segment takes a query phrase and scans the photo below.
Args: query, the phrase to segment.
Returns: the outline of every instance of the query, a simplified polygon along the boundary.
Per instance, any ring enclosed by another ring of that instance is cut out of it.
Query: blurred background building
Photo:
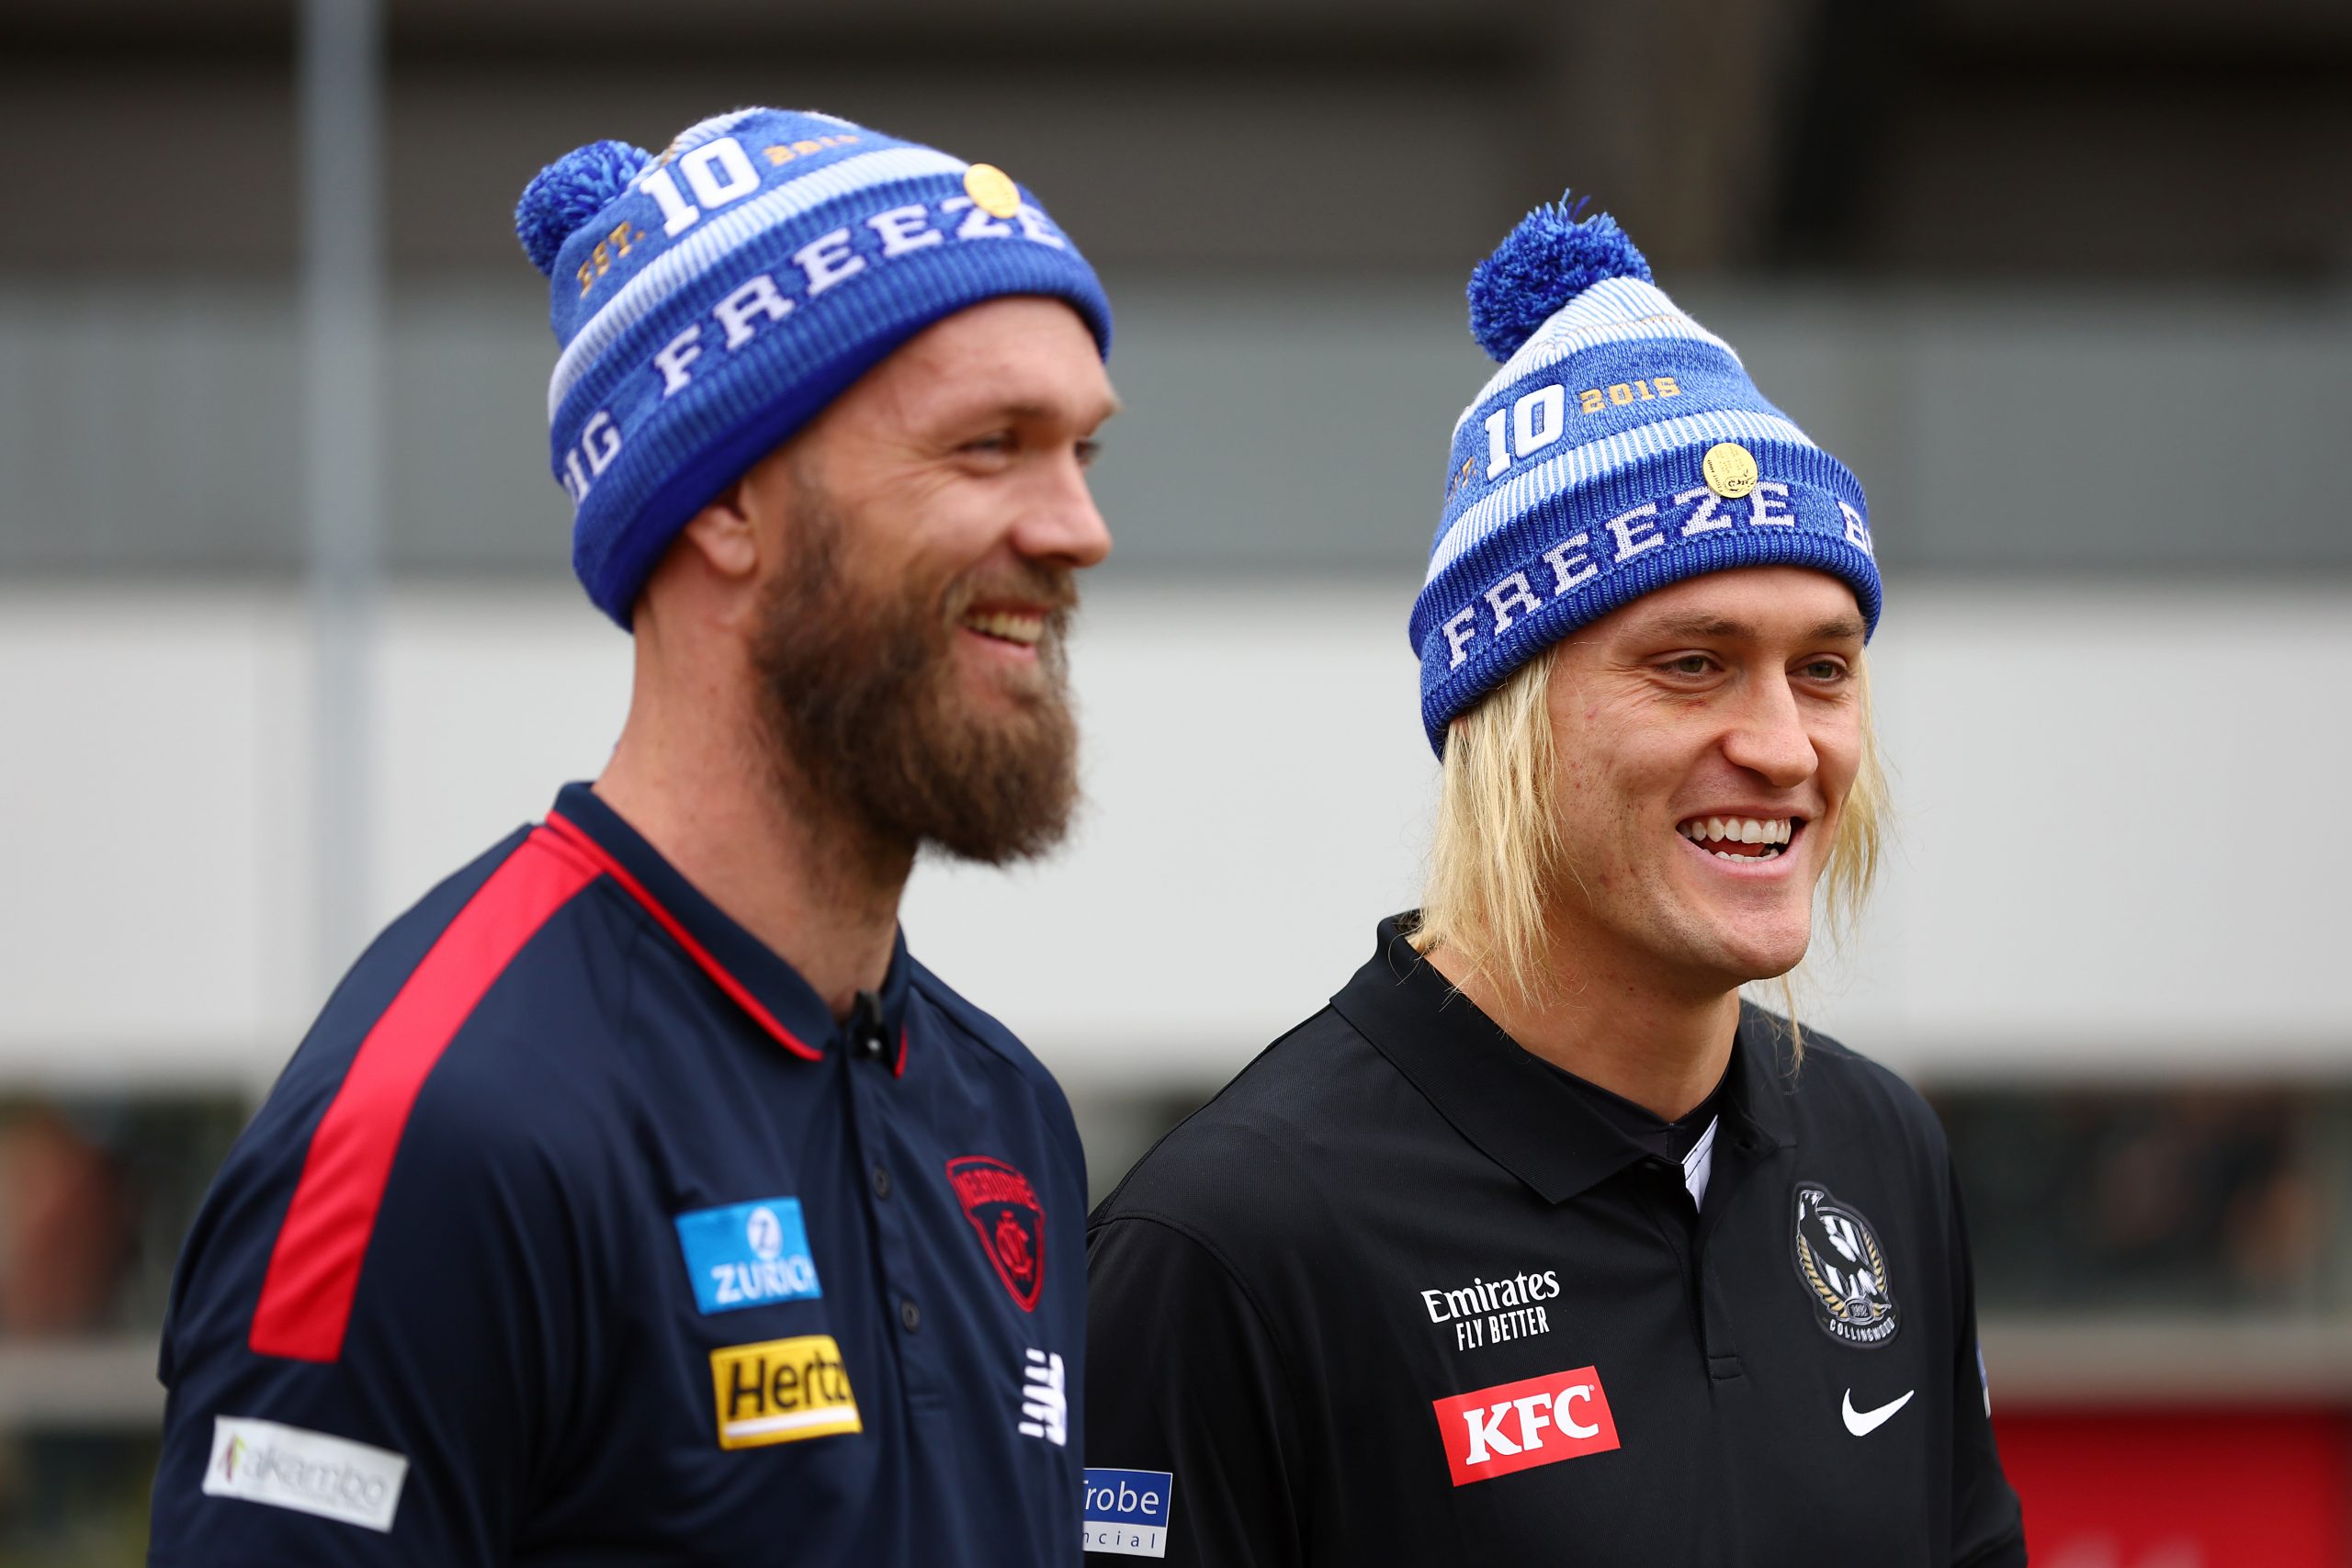
[[[1091,592],[1077,650],[1091,808],[1058,859],[1006,874],[925,865],[905,915],[919,951],[1037,1045],[1078,1104],[1099,1194],[1161,1130],[1351,973],[1379,915],[1412,902],[1432,786],[1403,624],[1437,512],[1450,423],[1487,370],[1463,326],[1462,281],[1525,207],[1573,185],[1624,221],[1678,298],[1738,346],[1769,394],[1864,479],[1891,593],[1874,659],[1902,832],[1880,899],[1845,948],[1807,965],[1808,1017],[1911,1075],[1944,1112],[1971,1205],[1996,1416],[2041,1561],[2070,1568],[2345,1563],[2352,1436],[2352,1039],[2333,787],[2351,774],[2352,10],[2337,0],[869,0],[849,6],[392,0],[356,76],[298,80],[305,13],[284,0],[13,0],[0,14],[0,143],[10,148],[0,303],[0,1566],[138,1562],[160,1408],[153,1347],[176,1246],[214,1164],[367,932],[600,761],[624,711],[628,649],[570,581],[566,505],[545,457],[546,287],[512,242],[512,202],[542,163],[599,136],[656,147],[701,115],[749,101],[819,107],[1000,164],[1043,196],[1102,269],[1119,312],[1113,373],[1127,402],[1098,474],[1118,552]]]

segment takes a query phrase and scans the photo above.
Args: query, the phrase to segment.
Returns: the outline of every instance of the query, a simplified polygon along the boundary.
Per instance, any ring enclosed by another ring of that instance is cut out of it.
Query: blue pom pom
[[[1605,213],[1584,218],[1585,197],[1571,206],[1565,192],[1561,201],[1532,209],[1492,254],[1474,269],[1467,289],[1471,333],[1491,357],[1504,363],[1558,310],[1595,284],[1618,276],[1652,281],[1650,265],[1613,220]]]
[[[626,142],[607,140],[583,145],[545,167],[526,186],[514,210],[515,231],[524,250],[541,273],[551,276],[560,251],[570,236],[627,189],[630,182],[653,160],[650,152]]]

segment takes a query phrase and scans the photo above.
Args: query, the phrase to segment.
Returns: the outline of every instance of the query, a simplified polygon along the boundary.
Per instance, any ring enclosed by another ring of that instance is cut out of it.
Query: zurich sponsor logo
[[[1086,1552],[1159,1558],[1165,1556],[1172,1500],[1172,1472],[1091,1467],[1084,1471],[1084,1549]]]
[[[821,1286],[809,1251],[798,1199],[778,1197],[679,1214],[674,1221],[699,1310],[706,1314],[789,1301],[820,1298]]]

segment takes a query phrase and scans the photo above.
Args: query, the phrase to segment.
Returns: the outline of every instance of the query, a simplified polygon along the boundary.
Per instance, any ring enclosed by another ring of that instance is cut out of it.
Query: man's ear
[[[756,502],[745,479],[739,479],[698,512],[683,528],[680,540],[701,556],[712,571],[728,580],[746,580],[758,573],[760,548],[753,511]]]

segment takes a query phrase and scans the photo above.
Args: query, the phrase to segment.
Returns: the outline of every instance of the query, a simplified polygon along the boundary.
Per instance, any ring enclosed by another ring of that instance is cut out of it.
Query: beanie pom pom
[[[1616,276],[1653,281],[1648,261],[1607,213],[1583,217],[1587,197],[1570,204],[1564,191],[1562,201],[1535,208],[1473,273],[1467,289],[1471,334],[1493,359],[1505,363],[1557,310],[1592,286]]]
[[[514,210],[515,232],[526,254],[542,274],[551,276],[561,247],[571,235],[624,191],[652,160],[652,154],[625,141],[606,140],[582,146],[543,168],[526,186]]]

